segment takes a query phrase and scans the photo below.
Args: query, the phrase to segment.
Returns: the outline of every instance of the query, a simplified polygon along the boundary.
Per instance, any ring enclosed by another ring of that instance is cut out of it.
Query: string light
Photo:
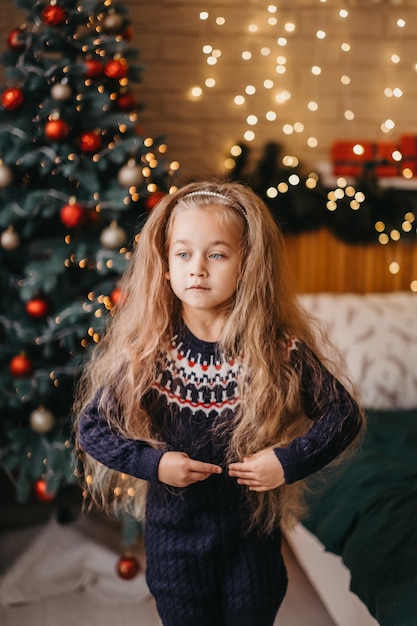
[[[357,100],[358,77],[355,73],[355,63],[360,53],[355,30],[354,8],[335,8],[326,0],[317,0],[316,21],[309,40],[303,24],[303,46],[311,46],[310,66],[300,65],[299,42],[293,36],[301,26],[301,11],[292,16],[283,17],[276,3],[259,3],[242,27],[241,46],[223,46],[226,20],[215,12],[216,8],[199,12],[199,19],[206,22],[211,41],[201,46],[207,72],[189,90],[189,100],[201,101],[225,83],[219,79],[223,67],[240,67],[235,73],[236,87],[230,103],[241,116],[241,136],[243,141],[252,142],[274,132],[279,142],[279,136],[290,137],[297,148],[306,148],[317,153],[327,148],[320,133],[328,103],[321,101],[326,88],[332,88],[335,100],[339,97],[340,105],[334,108],[334,123],[339,123],[342,133],[348,131],[352,137],[351,127],[364,125],[364,108],[358,109],[352,104]],[[377,116],[374,128],[384,135],[391,135],[399,125],[400,109],[394,107],[394,101],[406,98],[408,83],[404,79],[406,68],[400,55],[401,49],[396,50],[394,45],[389,57],[383,61],[387,70],[386,82],[379,92],[387,106],[374,107]],[[358,211],[366,200],[363,193],[345,180],[330,191],[326,206],[329,211],[335,211],[339,202],[347,203],[352,211]],[[387,232],[385,224],[377,222],[375,228],[381,245],[398,241],[402,235],[411,232],[415,225],[405,216],[397,228]],[[272,199],[302,181],[295,176],[289,181],[281,181],[264,191]],[[403,158],[401,150],[392,149],[391,159],[397,164],[404,180],[413,179],[414,173],[408,165],[401,166]],[[397,31],[404,31],[407,24],[401,5],[390,3]],[[239,155],[231,153],[224,163],[225,170],[232,170]],[[341,70],[337,76],[333,70],[334,52],[339,49]],[[330,10],[343,27],[330,31],[329,22]],[[318,181],[312,174],[305,179],[306,187],[313,190]],[[294,84],[303,84],[302,95],[298,94],[292,106]],[[353,150],[355,155],[365,155],[365,147],[358,143]],[[216,75],[209,71],[210,65],[216,66]],[[417,60],[410,69],[417,73]],[[400,69],[399,79],[395,74]]]

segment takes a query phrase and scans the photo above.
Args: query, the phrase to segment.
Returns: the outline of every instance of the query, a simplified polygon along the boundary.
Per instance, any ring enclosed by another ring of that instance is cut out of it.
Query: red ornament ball
[[[124,291],[119,287],[115,287],[115,289],[111,292],[110,297],[112,303],[114,307],[117,306],[122,306],[127,300],[127,293]]]
[[[120,95],[116,100],[116,104],[119,109],[123,111],[130,111],[134,110],[137,106],[137,101],[135,97],[132,93],[126,93]]]
[[[123,78],[127,76],[129,67],[125,59],[122,58],[117,60],[115,59],[110,61],[106,63],[104,67],[104,71],[105,75],[109,78],[115,79],[119,79]]]
[[[56,120],[50,120],[46,123],[45,128],[45,136],[50,140],[55,141],[59,141],[66,138],[69,132],[69,126],[64,120],[58,119]]]
[[[122,555],[116,564],[116,569],[117,573],[122,579],[129,580],[133,578],[137,575],[140,570],[140,566],[137,560],[134,556],[129,553],[124,553],[126,554]]]
[[[86,219],[86,215],[85,211],[83,207],[77,203],[68,203],[61,208],[60,213],[60,218],[62,223],[68,228],[73,228],[82,225]]]
[[[147,210],[150,211],[158,204],[160,200],[166,196],[167,195],[163,192],[159,191],[153,193],[145,199],[145,205]]]
[[[18,378],[28,377],[33,371],[33,366],[31,361],[23,354],[19,354],[12,358],[9,364],[9,369],[12,375]]]
[[[39,319],[43,318],[47,315],[48,309],[48,305],[46,301],[41,298],[34,298],[26,303],[25,309],[27,313],[30,317]]]
[[[45,503],[53,501],[57,495],[54,493],[48,492],[47,487],[47,483],[45,479],[40,479],[35,482],[34,489],[36,496],[40,501]]]
[[[101,138],[97,131],[89,131],[82,134],[79,139],[79,145],[81,150],[88,153],[95,152],[100,147],[101,143]]]
[[[1,98],[1,101],[3,108],[9,111],[12,111],[20,107],[24,100],[24,96],[22,91],[16,87],[8,88],[3,91]]]
[[[112,300],[113,305],[115,305],[119,302],[121,298],[122,292],[120,287],[115,287],[115,289],[111,292],[110,296],[111,302]]]
[[[97,78],[103,75],[103,65],[100,61],[93,59],[89,59],[85,61],[86,70],[85,75],[86,78]]]
[[[25,40],[23,32],[20,28],[14,28],[9,34],[7,38],[7,43],[10,49],[18,52],[22,51],[25,47]]]
[[[64,23],[66,19],[67,15],[63,8],[55,5],[49,5],[43,10],[42,15],[42,20],[45,25],[54,26],[58,26]]]

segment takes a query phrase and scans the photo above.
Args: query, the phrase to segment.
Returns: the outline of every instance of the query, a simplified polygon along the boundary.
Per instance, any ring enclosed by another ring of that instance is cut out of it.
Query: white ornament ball
[[[29,419],[30,425],[33,430],[39,434],[43,434],[49,432],[53,428],[55,421],[53,414],[43,406],[39,406],[38,408],[33,411],[30,415]]]
[[[100,241],[103,246],[107,249],[112,250],[117,250],[125,244],[126,240],[126,232],[122,228],[118,226],[116,222],[112,222],[108,227],[103,230],[100,236]]]
[[[115,13],[107,16],[103,21],[103,26],[107,33],[115,33],[120,32],[123,26],[124,21],[122,15],[118,14],[119,13]]]
[[[2,164],[1,166],[0,164],[0,188],[5,188],[12,184],[13,178],[13,173],[11,169],[6,165]]]
[[[132,165],[128,163],[119,170],[118,177],[118,181],[121,186],[128,188],[132,186],[137,187],[141,184],[143,180],[143,176],[141,167],[136,164]]]
[[[72,91],[71,87],[67,84],[61,83],[56,83],[51,89],[51,95],[54,100],[61,101],[65,101],[69,99],[72,95]]]
[[[0,244],[3,249],[10,251],[14,250],[19,247],[20,243],[20,238],[18,234],[14,230],[11,226],[9,228],[1,233],[0,238]]]

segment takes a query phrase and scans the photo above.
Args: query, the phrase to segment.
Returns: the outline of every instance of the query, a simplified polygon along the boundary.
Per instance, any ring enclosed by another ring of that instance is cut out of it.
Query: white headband
[[[222,193],[208,190],[197,190],[188,193],[182,197],[179,201],[199,195],[213,197],[221,199],[225,203],[232,208],[239,210],[239,212],[243,214],[244,217],[247,221],[247,214],[245,208],[239,203],[234,200],[232,200]]]

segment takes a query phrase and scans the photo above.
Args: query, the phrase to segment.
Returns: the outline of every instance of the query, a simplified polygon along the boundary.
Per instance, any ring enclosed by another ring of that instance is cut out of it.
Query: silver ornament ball
[[[38,408],[33,411],[30,415],[29,420],[32,430],[39,434],[43,434],[49,432],[53,428],[55,421],[53,414],[43,406],[39,406]]]
[[[111,33],[116,33],[121,31],[123,24],[123,16],[117,13],[115,13],[107,16],[103,21],[103,26],[106,32]]]
[[[128,188],[132,186],[137,187],[141,184],[143,180],[143,176],[141,167],[136,164],[132,165],[131,164],[127,164],[121,168],[118,173],[118,181],[121,186]]]
[[[126,241],[126,232],[122,228],[118,226],[116,222],[112,222],[108,227],[103,230],[100,236],[100,241],[103,246],[107,249],[112,250],[116,250],[122,246]]]
[[[72,93],[71,87],[67,84],[61,83],[56,83],[51,89],[51,95],[53,99],[59,101],[63,101],[67,100],[71,97]]]

